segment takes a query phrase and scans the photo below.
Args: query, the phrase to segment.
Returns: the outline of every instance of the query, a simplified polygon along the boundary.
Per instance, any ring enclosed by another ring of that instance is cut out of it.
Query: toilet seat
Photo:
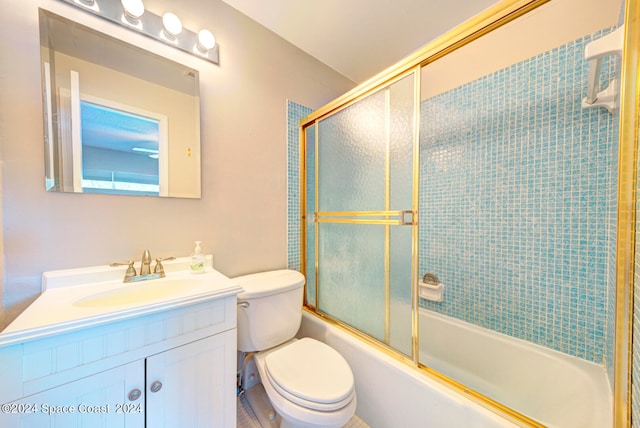
[[[352,372],[346,360],[336,351],[324,343],[308,338],[303,338],[278,349],[268,354],[265,358],[265,372],[271,385],[278,393],[291,402],[306,408],[325,412],[337,410],[347,406],[354,398],[354,381]]]

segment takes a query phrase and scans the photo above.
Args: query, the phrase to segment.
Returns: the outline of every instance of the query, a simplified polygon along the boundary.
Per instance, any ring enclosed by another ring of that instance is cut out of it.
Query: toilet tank
[[[294,337],[300,326],[302,314],[303,294],[305,278],[301,273],[291,270],[276,270],[237,277],[232,280],[245,290],[238,294],[238,329],[238,350],[245,352],[261,351],[281,344]]]

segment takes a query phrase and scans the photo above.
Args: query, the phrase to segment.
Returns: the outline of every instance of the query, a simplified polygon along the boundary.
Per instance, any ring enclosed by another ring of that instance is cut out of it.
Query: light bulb
[[[128,17],[137,20],[143,15],[145,11],[144,6],[142,0],[120,0],[125,13]]]
[[[201,51],[206,52],[210,51],[215,46],[216,42],[215,36],[207,29],[202,29],[198,34],[198,47]]]
[[[182,31],[182,24],[178,16],[170,12],[168,12],[163,15],[162,20],[165,32],[170,36],[174,38],[179,35]]]

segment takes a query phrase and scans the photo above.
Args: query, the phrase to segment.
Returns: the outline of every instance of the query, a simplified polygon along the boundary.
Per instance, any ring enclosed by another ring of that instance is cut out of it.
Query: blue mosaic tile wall
[[[611,31],[607,29],[531,58],[422,102],[420,209],[420,275],[429,272],[436,274],[445,286],[445,300],[441,303],[421,301],[421,306],[503,333],[601,364],[606,359],[613,328],[609,314],[609,263],[615,248],[615,192],[617,185],[617,123],[613,115],[601,108],[583,109],[580,104],[587,87],[588,65],[583,59],[585,43]],[[606,61],[603,65],[603,88],[614,75],[615,64]]]
[[[288,195],[287,199],[288,203],[288,268],[296,270],[300,270],[301,265],[300,232],[300,150],[299,128],[300,120],[310,114],[313,110],[309,108],[291,101],[287,100],[287,154],[288,158],[287,165],[288,170],[287,175],[288,179],[287,188]]]

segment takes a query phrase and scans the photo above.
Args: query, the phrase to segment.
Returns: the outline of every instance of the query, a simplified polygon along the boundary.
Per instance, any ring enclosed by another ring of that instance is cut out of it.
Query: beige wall
[[[602,29],[616,25],[620,15],[622,0],[554,0],[521,17],[516,20],[427,66],[422,71],[421,99],[427,99],[491,73]]]
[[[0,154],[2,173],[2,240],[4,268],[4,316],[6,322],[37,295],[42,271],[104,264],[133,258],[139,260],[143,250],[148,248],[153,256],[189,255],[194,240],[202,240],[206,251],[214,253],[217,268],[230,277],[254,271],[286,267],[287,256],[286,221],[286,98],[315,109],[353,87],[353,83],[218,0],[197,1],[145,0],[145,6],[157,14],[172,10],[180,16],[185,27],[195,30],[206,27],[214,32],[220,46],[220,66],[214,65],[120,28],[114,30],[107,22],[81,12],[62,2],[54,0],[0,1]],[[38,6],[73,19],[82,19],[88,26],[111,33],[200,70],[202,159],[202,198],[198,200],[107,195],[48,193],[44,191],[44,160],[38,17]]]

